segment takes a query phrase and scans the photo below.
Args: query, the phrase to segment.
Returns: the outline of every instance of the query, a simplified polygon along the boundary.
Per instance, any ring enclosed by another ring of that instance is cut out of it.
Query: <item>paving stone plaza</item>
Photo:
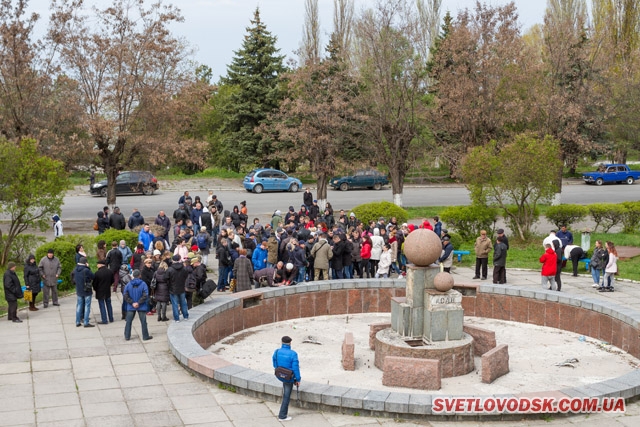
[[[75,296],[61,299],[61,306],[30,313],[23,311],[19,313],[25,323],[0,322],[0,341],[4,344],[0,359],[0,389],[4,404],[0,406],[0,426],[253,426],[282,425],[276,418],[280,403],[265,399],[234,393],[202,380],[184,368],[170,351],[166,323],[149,320],[149,330],[155,339],[143,343],[140,339],[139,323],[135,322],[131,341],[126,342],[123,337],[124,321],[88,329],[75,327]],[[640,309],[640,289],[634,283],[620,282],[615,293],[596,293],[591,286],[590,276],[575,277],[567,276],[563,277],[562,298],[578,297],[591,300],[605,311],[611,306],[622,307],[628,311],[618,316],[636,316]],[[289,424],[309,426],[394,425],[400,421],[386,416],[372,417],[314,409],[298,408],[292,398]],[[640,404],[628,402],[625,414],[586,414],[567,417],[556,416],[518,421],[516,425],[572,425],[633,426],[640,425]],[[509,270],[505,294],[540,290],[538,272]],[[451,421],[434,419],[413,419],[402,421],[402,425],[450,425]],[[453,272],[457,282],[470,278],[474,274],[470,269],[458,268]],[[481,425],[514,425],[514,421],[489,421]],[[460,421],[455,425],[478,425],[478,421]],[[99,313],[95,299],[92,308],[92,317]],[[213,295],[213,300],[226,297]]]

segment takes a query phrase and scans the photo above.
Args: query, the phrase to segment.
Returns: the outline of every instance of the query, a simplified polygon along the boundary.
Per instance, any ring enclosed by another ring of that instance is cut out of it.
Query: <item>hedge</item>
[[[566,225],[569,229],[575,223],[584,220],[589,213],[588,207],[582,205],[570,204],[562,204],[560,205],[552,206],[547,209],[545,215],[548,220],[555,225],[558,230],[562,225]]]
[[[137,245],[138,241],[138,234],[134,232],[126,230],[107,229],[105,232],[94,237],[94,247],[101,240],[105,241],[107,245],[106,247],[110,248],[111,242],[114,241],[120,242],[120,240],[125,240],[129,248],[134,251]]]
[[[70,290],[75,289],[70,280],[70,274],[76,268],[75,257],[75,244],[64,240],[57,240],[55,241],[46,243],[40,246],[36,251],[36,262],[39,263],[41,259],[47,255],[49,249],[53,249],[55,257],[57,257],[61,264],[62,272],[59,278],[62,279],[62,283],[58,287],[59,290]]]
[[[396,217],[398,224],[405,223],[408,219],[408,214],[406,210],[388,201],[383,201],[381,202],[374,202],[360,205],[352,209],[356,216],[363,224],[367,224],[371,221],[375,221],[377,222],[380,217],[384,217],[388,223],[390,217]]]
[[[454,206],[446,209],[440,213],[440,217],[447,225],[449,229],[455,229],[460,236],[465,241],[474,241],[476,237],[480,235],[480,230],[487,230],[491,236],[493,227],[498,217],[498,210],[494,208],[474,204],[469,206]]]
[[[604,233],[608,233],[611,228],[622,223],[625,215],[626,209],[623,205],[610,203],[595,203],[587,206],[590,214],[596,225],[594,231],[597,231],[601,225]]]

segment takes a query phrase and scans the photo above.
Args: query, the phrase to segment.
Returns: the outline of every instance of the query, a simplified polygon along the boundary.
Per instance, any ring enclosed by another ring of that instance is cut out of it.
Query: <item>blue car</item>
[[[254,169],[247,174],[243,181],[244,188],[249,192],[260,193],[264,191],[284,191],[297,192],[303,186],[299,179],[289,176],[280,170],[272,169]]]

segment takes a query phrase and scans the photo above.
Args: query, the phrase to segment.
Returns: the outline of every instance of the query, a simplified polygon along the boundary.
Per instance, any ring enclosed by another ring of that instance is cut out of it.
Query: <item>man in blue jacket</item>
[[[287,421],[292,419],[292,417],[288,416],[288,408],[292,391],[294,385],[298,386],[301,379],[298,356],[296,352],[291,349],[291,337],[287,336],[282,336],[282,346],[274,352],[272,359],[274,368],[281,367],[289,369],[293,371],[294,375],[292,379],[288,381],[280,379],[283,383],[283,398],[279,412],[278,419],[282,421]]]
[[[126,340],[130,340],[132,323],[134,317],[137,311],[140,320],[142,331],[142,338],[144,342],[153,338],[149,335],[146,320],[146,314],[149,310],[149,293],[147,285],[140,277],[141,273],[137,269],[133,271],[133,279],[125,287],[123,294],[123,298],[127,304],[126,313],[126,322],[124,334]]]

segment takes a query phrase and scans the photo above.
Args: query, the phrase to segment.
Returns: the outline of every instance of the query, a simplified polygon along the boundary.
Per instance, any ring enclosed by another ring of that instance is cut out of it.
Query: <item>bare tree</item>
[[[83,113],[83,127],[92,140],[86,149],[95,153],[105,171],[109,183],[107,201],[112,206],[115,202],[115,181],[119,170],[131,164],[142,155],[151,165],[168,156],[174,161],[190,157],[201,147],[181,141],[180,129],[185,125],[176,120],[180,115],[176,113],[183,105],[174,98],[189,81],[190,75],[185,71],[186,59],[189,52],[183,41],[172,35],[169,26],[184,19],[175,7],[158,2],[146,7],[144,0],[114,0],[103,9],[93,8],[92,16],[87,14],[83,0],[54,0],[49,33],[49,39],[60,45],[60,56],[64,72],[77,81]]]
[[[46,56],[45,47],[39,40],[33,41],[34,27],[40,18],[36,13],[27,17],[28,0],[19,0],[15,2],[7,1],[0,2],[0,131],[5,138],[16,141],[26,136],[36,136],[42,128],[47,127],[42,118],[51,88],[51,77],[54,66],[50,56]]]
[[[372,144],[372,152],[377,160],[388,168],[391,180],[394,203],[402,207],[404,178],[412,159],[420,150],[410,146],[420,141],[421,129],[426,117],[426,106],[423,100],[426,90],[426,61],[419,52],[420,33],[415,10],[406,0],[384,0],[378,2],[374,9],[366,11],[356,23],[355,32],[358,47],[353,54],[356,67],[360,72],[363,89],[358,97],[359,107],[369,120],[362,132]]]
[[[421,33],[420,48],[422,56],[427,59],[430,57],[430,51],[438,35],[440,27],[440,17],[442,0],[416,0],[417,9],[419,14]]]
[[[334,0],[333,27],[333,33],[334,37],[342,56],[347,63],[349,62],[349,56],[351,48],[351,44],[353,35],[354,11],[354,0]]]
[[[317,63],[320,59],[321,42],[320,31],[320,22],[319,17],[318,0],[305,0],[305,18],[304,22],[302,43],[299,54],[301,66],[310,63]]]

